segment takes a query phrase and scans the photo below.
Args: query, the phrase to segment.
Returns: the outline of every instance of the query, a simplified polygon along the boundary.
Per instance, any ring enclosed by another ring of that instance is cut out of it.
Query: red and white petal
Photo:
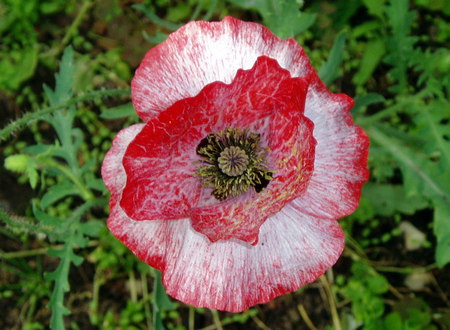
[[[108,222],[109,229],[142,260],[163,272],[163,282],[168,294],[181,301],[199,307],[205,307],[233,312],[241,312],[256,304],[265,303],[280,295],[298,290],[303,285],[314,281],[336,262],[343,249],[344,243],[344,234],[337,221],[318,219],[303,214],[289,204],[278,213],[267,220],[260,229],[260,240],[255,247],[236,240],[220,241],[213,243],[204,236],[192,229],[189,219],[182,219],[178,221],[133,221],[117,208],[113,210]]]
[[[171,220],[186,217],[192,207],[196,205],[201,193],[201,185],[198,179],[193,176],[195,172],[195,162],[198,158],[195,152],[196,141],[200,138],[199,134],[189,126],[184,129],[177,129],[184,124],[170,125],[175,128],[171,131],[164,125],[155,120],[146,124],[129,145],[123,157],[123,164],[126,174],[126,184],[123,190],[120,204],[123,210],[132,218],[136,220]]]
[[[358,206],[363,182],[367,181],[369,177],[367,166],[369,139],[363,130],[354,124],[350,111],[354,100],[343,94],[334,94],[328,91],[324,84],[317,78],[312,83],[308,91],[305,109],[305,115],[314,122],[314,136],[317,141],[314,169],[308,188],[304,194],[293,202],[306,213],[321,218],[337,219],[352,213]]]
[[[123,156],[128,146],[138,133],[144,128],[145,124],[136,124],[121,130],[115,137],[112,143],[112,147],[107,153],[102,164],[101,174],[107,188],[111,193],[111,198],[110,202],[111,208],[115,205],[118,199],[121,195],[126,181],[126,174],[122,164]]]
[[[168,109],[160,113],[158,117],[150,120],[130,145],[125,154],[123,162],[127,175],[127,182],[121,200],[121,206],[130,217],[136,220],[176,219],[189,216],[189,210],[196,205],[200,195],[200,180],[194,176],[196,163],[200,159],[196,154],[196,147],[208,134],[226,129],[228,127],[249,127],[265,117],[273,116],[282,109],[293,107],[292,112],[299,113],[303,112],[304,100],[297,95],[305,95],[307,87],[305,82],[300,78],[291,78],[288,71],[281,68],[275,60],[261,56],[250,70],[239,70],[231,84],[216,82],[207,85],[197,96],[180,100]],[[289,120],[290,126],[299,124]]]
[[[244,195],[222,202],[217,201],[212,203],[210,199],[204,200],[200,198],[198,207],[192,209],[190,215],[193,228],[207,236],[212,242],[222,239],[236,238],[256,245],[260,227],[268,217],[279,211],[285,204],[296,197],[305,190],[313,170],[315,141],[312,135],[313,129],[313,123],[303,116],[304,103],[307,86],[301,78],[292,78],[282,82],[286,85],[284,95],[280,100],[288,99],[284,102],[277,102],[281,105],[277,110],[262,120],[257,120],[245,126],[252,131],[261,134],[263,145],[269,148],[268,157],[269,167],[274,173],[274,177],[266,188],[261,193],[255,193],[252,188]],[[235,114],[228,125],[234,127],[241,123],[240,114]],[[239,102],[244,105],[242,112],[246,113],[246,108],[252,108],[250,104]],[[258,108],[265,107],[266,96],[258,96],[264,100]],[[266,98],[272,102],[272,98]]]
[[[166,41],[149,50],[137,71],[132,82],[132,89],[133,103],[139,115],[144,121],[148,121],[159,113],[179,100],[196,95],[206,85],[215,81],[230,83],[239,69],[248,70],[253,66],[257,58],[264,55],[276,60],[282,68],[288,69],[293,77],[304,77],[310,74],[313,70],[306,55],[296,41],[292,39],[284,40],[280,39],[262,25],[238,20],[231,17],[226,17],[220,22],[206,22],[200,21],[190,22],[170,35]]]

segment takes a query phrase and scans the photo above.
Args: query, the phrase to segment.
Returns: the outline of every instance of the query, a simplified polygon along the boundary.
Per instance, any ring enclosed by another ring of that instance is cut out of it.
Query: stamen
[[[261,146],[259,134],[252,133],[248,130],[244,130],[237,128],[228,128],[222,131],[210,134],[200,141],[196,150],[198,155],[202,157],[201,165],[197,167],[195,175],[201,179],[204,187],[212,188],[214,197],[220,200],[223,200],[229,197],[235,197],[247,192],[251,186],[258,193],[262,191],[269,183],[273,176],[273,172],[269,170],[266,162],[267,150]]]

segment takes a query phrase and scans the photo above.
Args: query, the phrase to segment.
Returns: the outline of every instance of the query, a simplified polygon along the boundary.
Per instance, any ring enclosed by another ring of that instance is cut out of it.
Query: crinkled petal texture
[[[344,235],[336,220],[354,211],[358,205],[362,184],[368,179],[367,162],[369,140],[364,132],[354,124],[349,111],[354,103],[347,95],[330,93],[317,76],[300,46],[293,39],[281,40],[261,25],[244,22],[229,17],[220,22],[192,22],[172,34],[167,40],[148,52],[132,82],[133,102],[137,111],[146,124],[134,125],[118,133],[103,163],[102,175],[111,194],[108,226],[114,235],[130,248],[139,258],[163,272],[163,282],[169,295],[192,305],[236,312],[242,311],[253,305],[266,302],[282,294],[296,290],[306,283],[312,282],[336,262],[344,247]],[[260,134],[263,146],[269,148],[269,163],[275,177],[261,193],[252,190],[241,196],[223,201],[217,201],[193,174],[199,158],[195,148],[206,135],[228,127],[247,128]]]
[[[291,78],[289,72],[281,68],[275,60],[263,56],[258,59],[251,70],[240,70],[231,84],[217,82],[209,84],[195,97],[183,99],[150,121],[130,144],[124,156],[123,163],[127,178],[120,205],[129,216],[136,220],[177,219],[190,216],[194,228],[213,240],[236,238],[256,245],[260,226],[269,216],[277,212],[288,202],[305,190],[313,169],[315,141],[312,135],[313,124],[303,116],[304,103],[306,98],[307,85],[302,78]],[[245,195],[222,202],[211,203],[200,199],[202,190],[199,179],[193,176],[200,157],[196,153],[197,146],[209,133],[221,131],[229,127],[243,127],[259,134],[270,150],[270,168],[276,174],[268,187],[258,194],[251,190]]]
[[[344,235],[337,221],[320,219],[303,214],[293,205],[288,204],[279,212],[268,219],[260,229],[258,244],[254,246],[235,239],[212,242],[205,236],[192,228],[190,220],[185,218],[174,221],[136,221],[127,216],[118,202],[126,182],[126,175],[122,162],[126,148],[138,133],[144,129],[145,125],[135,125],[121,131],[115,138],[112,148],[106,156],[102,171],[107,186],[111,193],[111,214],[108,220],[108,226],[112,233],[125,244],[142,260],[163,272],[163,282],[168,294],[188,304],[233,312],[239,312],[259,303],[264,303],[284,293],[294,291],[303,285],[313,281],[335,263],[343,248]]]

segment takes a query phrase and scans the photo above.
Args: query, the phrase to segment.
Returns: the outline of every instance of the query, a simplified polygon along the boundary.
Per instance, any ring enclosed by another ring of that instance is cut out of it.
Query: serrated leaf
[[[33,214],[37,220],[39,220],[42,225],[54,227],[59,227],[63,221],[42,211],[36,204],[37,203],[32,203],[32,208]]]
[[[450,106],[448,102],[436,101],[425,106],[418,107],[417,111],[415,111],[413,119],[417,128],[416,135],[423,137],[423,145],[424,151],[430,154],[438,153],[441,166],[440,166],[444,171],[450,167],[450,126],[448,123],[450,116]]]
[[[81,223],[79,227],[79,231],[85,235],[93,237],[97,237],[104,227],[104,222],[91,220],[93,221],[91,221],[83,223]]]
[[[50,249],[48,253],[51,256],[57,257],[61,260],[58,266],[53,272],[46,274],[45,278],[50,281],[54,281],[54,288],[48,305],[52,312],[50,327],[52,329],[65,329],[64,322],[64,316],[65,316],[71,313],[64,305],[64,294],[70,290],[70,285],[68,281],[71,263],[78,267],[84,260],[81,256],[76,255],[74,251],[74,246],[84,247],[87,245],[88,241],[79,231],[75,230],[69,233],[65,240],[63,249],[58,250],[54,249]]]
[[[101,192],[106,192],[106,188],[103,180],[98,178],[92,178],[88,179],[87,177],[87,182],[86,184],[88,188]]]
[[[65,50],[62,57],[59,73],[55,75],[55,89],[51,90],[47,85],[44,85],[44,89],[50,101],[50,104],[54,106],[61,104],[70,99],[72,95],[72,91],[74,70],[75,69],[73,61],[73,48],[69,45]]]
[[[51,205],[55,202],[67,196],[72,195],[78,195],[79,193],[79,189],[72,184],[66,183],[62,183],[64,184],[60,184],[52,186],[49,189],[44,195],[41,200],[41,207],[44,209]]]
[[[373,127],[366,129],[372,139],[381,145],[387,150],[391,152],[392,156],[400,163],[404,180],[405,191],[409,192],[407,196],[421,195],[425,196],[431,200],[435,208],[435,216],[434,223],[437,240],[436,255],[436,261],[441,267],[450,261],[449,256],[450,227],[449,223],[450,195],[450,187],[448,184],[450,181],[450,172],[439,167],[439,163],[435,162],[419,152],[416,152],[396,139],[387,136]]]
[[[400,141],[384,134],[378,129],[374,127],[367,127],[366,130],[371,138],[388,150],[391,154],[401,165],[405,183],[405,188],[411,196],[415,194],[423,194],[432,199],[435,197],[448,201],[450,200],[450,187],[445,183],[450,181],[446,180],[450,174],[443,173],[437,168],[436,163],[431,162],[423,155],[412,150]]]
[[[387,18],[392,30],[392,35],[387,39],[388,53],[383,60],[388,64],[392,65],[394,67],[389,71],[392,77],[398,84],[390,89],[395,92],[402,93],[406,91],[407,84],[408,80],[407,71],[412,62],[414,50],[414,45],[417,41],[417,37],[409,36],[414,17],[415,17],[415,12],[409,11],[409,0],[390,0],[390,4],[386,10]]]
[[[319,71],[319,76],[323,82],[327,85],[333,82],[338,76],[338,70],[343,58],[344,52],[345,47],[346,33],[342,31],[338,35],[334,43],[327,60],[322,66]]]
[[[300,11],[304,1],[282,0],[230,0],[228,1],[242,8],[255,10],[260,13],[263,18],[263,23],[274,33],[281,38],[293,37],[306,30],[315,23],[316,14],[304,13]]]
[[[363,0],[363,3],[366,7],[369,13],[379,18],[382,18],[384,10],[384,6],[385,0]]]

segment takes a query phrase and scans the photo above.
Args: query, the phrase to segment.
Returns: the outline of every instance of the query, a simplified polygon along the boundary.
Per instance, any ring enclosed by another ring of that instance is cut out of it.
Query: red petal
[[[288,204],[278,213],[267,220],[261,228],[259,243],[255,246],[244,244],[234,240],[211,242],[204,236],[193,230],[188,219],[176,221],[134,221],[129,218],[118,208],[113,209],[108,224],[110,230],[142,260],[163,272],[163,282],[168,294],[181,301],[199,307],[204,307],[234,312],[241,312],[256,304],[265,303],[280,295],[298,290],[302,286],[315,280],[336,262],[344,247],[344,235],[337,221],[319,219],[302,214]]]
[[[369,143],[369,139],[362,129],[354,124],[350,112],[353,102],[351,98],[343,94],[334,94],[328,91],[325,85],[316,77],[310,86],[305,107],[305,115],[315,123],[314,136],[317,141],[316,156],[314,166],[314,173],[310,181],[308,188],[305,193],[294,201],[296,205],[306,213],[320,218],[337,219],[352,213],[358,206],[363,182],[367,181],[369,177],[367,166]]]
[[[305,97],[306,87],[305,82],[297,78],[293,78],[286,81],[286,85],[290,81],[290,88],[285,88],[284,98],[290,96],[290,102],[285,102],[275,113],[263,120],[257,121],[248,126],[252,131],[260,133],[262,140],[266,142],[270,150],[270,169],[274,171],[274,178],[262,192],[256,193],[251,189],[249,193],[225,202],[211,204],[209,198],[204,203],[200,200],[200,206],[191,210],[192,227],[205,235],[212,241],[223,239],[237,238],[252,244],[257,244],[259,228],[269,216],[279,211],[285,204],[299,195],[305,190],[313,169],[315,140],[312,136],[313,126],[311,122],[302,115]]]
[[[191,128],[187,127],[183,130],[179,130],[181,125],[166,123],[175,129],[171,130],[154,120],[148,123],[130,144],[124,155],[123,162],[127,178],[126,185],[123,192],[120,204],[124,211],[132,218],[136,220],[149,220],[176,219],[186,216],[191,207],[195,206],[200,196],[201,186],[199,180],[193,176],[195,170],[195,161],[197,157],[195,153],[196,141],[202,137]]]
[[[166,41],[149,50],[137,71],[132,82],[133,103],[138,113],[144,121],[148,121],[177,101],[195,95],[208,84],[217,81],[228,83],[232,81],[239,69],[250,69],[254,64],[257,58],[263,55],[276,59],[278,63],[295,77],[304,77],[310,74],[313,70],[302,48],[293,39],[281,40],[263,26],[255,23],[241,21],[227,16],[220,22],[190,22],[170,35]]]
[[[144,128],[145,124],[136,124],[120,131],[113,140],[111,149],[109,150],[104,159],[102,166],[102,177],[108,190],[111,192],[110,206],[113,208],[118,200],[119,195],[120,196],[125,185],[126,175],[122,163],[123,155],[130,142],[134,139],[137,134]]]
[[[268,117],[282,118],[281,113],[292,111],[300,118],[305,97],[306,85],[300,78],[290,78],[289,72],[280,68],[276,61],[261,56],[250,71],[239,70],[233,82],[229,85],[219,82],[209,84],[195,97],[181,100],[149,122],[129,146],[125,154],[123,162],[127,177],[127,183],[122,195],[121,206],[130,217],[137,220],[175,219],[192,215],[189,210],[196,205],[200,195],[200,180],[194,177],[196,161],[200,159],[196,154],[196,148],[200,141],[210,133],[221,131],[228,127],[236,127],[255,128]],[[274,137],[268,137],[280,145],[290,137],[279,131],[280,127],[272,127],[270,133]],[[299,121],[291,118],[282,125],[286,126],[299,125]],[[301,142],[291,136],[292,143]],[[217,211],[223,214],[224,209]],[[270,195],[265,199],[273,199]],[[277,210],[273,209],[271,214]]]

